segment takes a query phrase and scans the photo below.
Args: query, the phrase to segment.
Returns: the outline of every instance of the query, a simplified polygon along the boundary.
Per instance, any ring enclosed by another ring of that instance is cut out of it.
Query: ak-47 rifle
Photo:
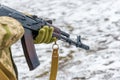
[[[75,45],[77,47],[82,48],[86,50],[89,50],[89,46],[86,45],[81,42],[80,36],[77,36],[77,41],[72,41],[74,40],[70,39],[70,35],[67,33],[63,31],[62,31],[58,28],[52,25],[50,22],[38,17],[33,15],[34,16],[30,16],[23,14],[25,13],[20,12],[6,6],[2,5],[0,5],[0,16],[8,16],[14,18],[20,22],[24,28],[25,32],[21,40],[24,52],[24,54],[26,58],[26,60],[28,64],[30,70],[33,70],[34,69],[40,64],[36,53],[34,45],[33,40],[37,35],[40,28],[41,28],[45,25],[51,26],[54,27],[54,31],[52,36],[57,38],[58,40],[62,40],[72,45]]]

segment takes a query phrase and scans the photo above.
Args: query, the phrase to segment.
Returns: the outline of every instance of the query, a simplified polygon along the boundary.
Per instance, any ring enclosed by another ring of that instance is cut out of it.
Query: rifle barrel
[[[67,37],[65,37],[56,33],[53,33],[53,36],[58,38],[59,39],[69,43],[71,45],[75,45],[77,47],[82,48],[86,50],[89,50],[89,46],[86,45],[82,43],[77,41],[78,42],[76,42],[71,39]]]

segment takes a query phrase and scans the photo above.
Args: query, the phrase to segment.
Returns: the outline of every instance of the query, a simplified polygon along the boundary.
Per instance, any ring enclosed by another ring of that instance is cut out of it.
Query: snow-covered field
[[[71,38],[77,38],[74,36],[79,35],[81,35],[83,43],[84,43],[90,46],[90,50],[88,51],[82,50],[84,49],[79,49],[73,46],[63,45],[66,42],[58,41],[59,47],[60,45],[59,56],[60,54],[59,63],[59,69],[57,77],[57,80],[120,80],[120,9],[119,4],[120,6],[120,0],[0,0],[0,3],[20,11],[38,15],[39,16],[45,18],[49,18],[53,20],[54,20],[54,24],[66,32],[71,34]],[[26,63],[25,59],[20,42],[19,40],[17,43],[12,46],[12,50],[14,59],[18,68],[19,74],[19,80],[49,80],[50,63],[51,61],[52,44],[48,44],[48,45],[44,44],[36,45],[36,48],[39,59],[41,63],[41,65],[36,69],[30,72]]]

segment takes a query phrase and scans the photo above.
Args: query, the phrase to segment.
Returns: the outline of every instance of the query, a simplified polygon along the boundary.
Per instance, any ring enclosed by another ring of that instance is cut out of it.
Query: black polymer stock
[[[30,70],[33,70],[34,69],[40,64],[38,59],[34,45],[33,40],[37,35],[40,28],[41,28],[45,25],[51,26],[54,27],[54,31],[52,36],[58,38],[56,39],[64,41],[70,44],[71,45],[75,45],[77,47],[82,48],[86,50],[89,50],[89,46],[86,45],[82,43],[81,42],[80,36],[77,36],[77,41],[72,41],[74,40],[70,39],[70,35],[67,33],[62,31],[58,28],[54,26],[48,21],[41,19],[43,18],[37,18],[39,17],[32,15],[34,16],[30,16],[26,15],[25,14],[15,10],[6,6],[2,5],[0,5],[0,16],[8,16],[14,18],[20,22],[24,28],[25,32],[21,40],[23,48],[24,54],[26,58],[26,60],[28,64]]]

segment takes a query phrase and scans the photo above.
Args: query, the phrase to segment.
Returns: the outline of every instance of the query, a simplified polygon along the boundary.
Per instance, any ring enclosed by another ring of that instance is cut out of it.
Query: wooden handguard
[[[34,45],[33,40],[33,38],[31,30],[27,29],[25,29],[25,32],[21,40],[21,41],[23,48],[24,54],[26,58],[26,60],[28,64],[30,70],[32,70],[36,68],[40,63],[37,56]]]

